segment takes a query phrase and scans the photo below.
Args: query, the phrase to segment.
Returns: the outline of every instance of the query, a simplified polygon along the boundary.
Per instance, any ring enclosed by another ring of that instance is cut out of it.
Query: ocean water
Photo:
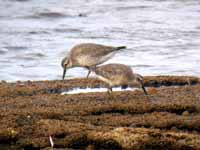
[[[118,53],[110,60],[105,63],[123,63],[131,66],[134,71],[143,75],[191,75],[200,76],[200,71],[199,67],[200,63],[200,1],[196,0],[102,0],[50,0],[46,1],[42,0],[0,0],[0,80],[12,81],[23,80],[45,80],[62,79],[61,59],[65,56],[74,45],[81,43],[89,42],[117,46],[125,45],[129,48]],[[88,71],[80,67],[68,70],[67,75],[68,78],[79,77],[85,77]]]

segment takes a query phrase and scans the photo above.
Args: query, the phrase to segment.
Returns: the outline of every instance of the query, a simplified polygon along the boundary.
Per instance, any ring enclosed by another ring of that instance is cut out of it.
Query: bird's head
[[[134,74],[135,79],[134,77],[135,81],[135,82],[139,83],[140,86],[143,90],[145,94],[145,95],[149,95],[148,94],[144,86],[143,79],[143,77],[139,74]]]
[[[68,57],[64,57],[61,62],[61,65],[63,69],[63,76],[62,79],[63,77],[63,81],[66,73],[66,71],[67,69],[72,67],[72,63],[70,58],[67,56]]]

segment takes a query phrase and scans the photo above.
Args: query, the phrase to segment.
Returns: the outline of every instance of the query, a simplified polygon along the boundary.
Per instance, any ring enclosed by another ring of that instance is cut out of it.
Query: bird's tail
[[[126,46],[118,46],[120,47],[116,47],[116,50],[126,49]]]

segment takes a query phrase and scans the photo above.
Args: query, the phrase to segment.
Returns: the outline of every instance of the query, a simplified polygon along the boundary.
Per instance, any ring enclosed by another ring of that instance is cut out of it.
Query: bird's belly
[[[96,64],[96,62],[93,58],[92,60],[91,57],[87,56],[82,56],[78,58],[77,59],[77,64],[80,66],[92,66]]]
[[[111,77],[112,86],[116,86],[127,85],[128,83],[128,79],[127,81],[126,77],[120,76],[116,76],[112,78]]]
[[[111,87],[116,86],[128,85],[128,80],[125,78],[121,76],[118,76],[110,77],[110,79],[104,78],[106,77],[98,76],[98,78],[111,86]]]
[[[81,66],[95,66],[100,64],[106,61],[112,57],[115,53],[110,53],[108,54],[103,56],[95,57],[84,55],[77,58],[77,63]]]

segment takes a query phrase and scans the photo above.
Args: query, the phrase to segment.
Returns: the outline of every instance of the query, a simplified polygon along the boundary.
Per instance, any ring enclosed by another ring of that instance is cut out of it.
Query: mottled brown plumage
[[[139,83],[140,86],[143,90],[146,95],[147,93],[144,87],[143,82],[143,78],[141,75],[134,73],[133,72],[131,68],[129,66],[121,64],[108,64],[106,65],[98,66],[98,67],[94,69],[94,71],[99,79],[103,81],[108,84],[108,92],[112,92],[112,87],[116,86],[120,86],[125,87],[130,85],[134,83]]]
[[[95,68],[98,65],[106,61],[112,57],[115,53],[118,50],[126,48],[125,46],[118,47],[108,46],[98,44],[90,43],[83,43],[85,44],[80,44],[73,47],[70,52],[66,57],[64,57],[61,63],[62,66],[64,70],[63,74],[63,78],[64,80],[65,73],[67,68],[78,67],[83,67],[88,69],[89,71],[87,77],[88,77],[91,71],[91,68]]]

